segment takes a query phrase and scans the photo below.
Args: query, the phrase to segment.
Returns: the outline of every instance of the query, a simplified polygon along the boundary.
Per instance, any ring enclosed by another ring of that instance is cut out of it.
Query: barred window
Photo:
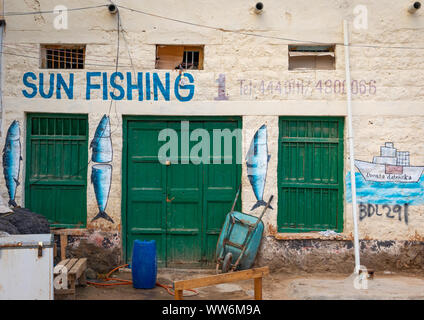
[[[85,55],[85,45],[41,45],[41,68],[50,69],[84,69]]]

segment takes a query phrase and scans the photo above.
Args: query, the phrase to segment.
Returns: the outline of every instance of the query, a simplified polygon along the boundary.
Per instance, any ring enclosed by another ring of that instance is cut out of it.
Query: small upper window
[[[157,45],[156,50],[156,69],[182,69],[203,70],[203,58],[204,46],[193,46],[171,45]]]
[[[289,70],[335,70],[335,49],[334,45],[305,46],[301,45],[289,45],[288,55],[289,61]]]
[[[84,69],[85,53],[85,45],[41,45],[41,68],[50,69]]]

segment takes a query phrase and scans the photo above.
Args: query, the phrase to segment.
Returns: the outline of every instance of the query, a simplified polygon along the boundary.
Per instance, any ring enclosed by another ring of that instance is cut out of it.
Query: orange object
[[[100,282],[102,283],[87,281],[86,283],[91,285],[98,286],[109,286],[124,285],[128,285],[133,284],[131,280],[122,279],[118,278],[110,278],[110,275],[117,270],[124,267],[128,266],[128,264],[126,264],[117,267],[113,269],[107,274],[105,278],[105,282]],[[171,295],[175,295],[175,294],[172,290],[171,292],[172,286],[170,285],[165,285],[161,284],[158,282],[156,282],[156,286],[162,287],[162,288],[166,289],[169,294]],[[188,291],[191,291],[198,295],[198,291],[192,289],[188,289]],[[120,282],[106,283],[109,281],[118,281]]]

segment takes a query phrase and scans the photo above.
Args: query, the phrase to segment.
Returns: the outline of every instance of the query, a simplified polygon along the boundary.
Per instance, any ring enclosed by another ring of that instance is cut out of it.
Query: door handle
[[[170,203],[171,202],[176,198],[174,197],[173,196],[170,200],[168,197],[168,194],[166,197],[166,202]]]

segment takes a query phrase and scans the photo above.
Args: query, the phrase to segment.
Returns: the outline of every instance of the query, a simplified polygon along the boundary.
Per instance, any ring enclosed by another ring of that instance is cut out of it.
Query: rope
[[[128,264],[124,264],[113,269],[108,273],[106,275],[104,279],[106,281],[102,282],[97,282],[87,281],[87,285],[88,284],[95,286],[105,287],[121,285],[129,285],[133,284],[133,281],[125,279],[115,278],[110,278],[111,274],[121,268],[128,266]],[[168,293],[174,297],[175,293],[172,286],[170,285],[165,285],[158,282],[156,282],[156,286],[158,286],[164,288]],[[199,295],[197,291],[193,289],[188,289],[186,290],[195,293],[189,296]],[[117,281],[119,282],[108,283],[108,281]]]
[[[11,211],[13,212],[3,213],[5,214],[0,214],[0,218],[3,218],[13,214],[15,212]]]

